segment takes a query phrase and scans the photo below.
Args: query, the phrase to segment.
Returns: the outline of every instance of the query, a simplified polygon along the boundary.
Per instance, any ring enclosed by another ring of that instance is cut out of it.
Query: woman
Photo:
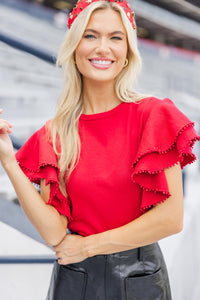
[[[154,97],[145,97],[131,91],[134,81],[137,77],[141,62],[137,47],[135,22],[126,1],[90,1],[80,0],[72,12],[68,23],[69,29],[58,57],[58,65],[62,65],[65,73],[65,83],[55,118],[47,123],[31,137],[15,156],[8,134],[11,130],[12,125],[3,119],[0,120],[0,159],[15,189],[23,209],[47,244],[52,245],[58,259],[55,263],[47,299],[56,300],[70,299],[101,300],[124,300],[138,299],[142,300],[171,299],[167,270],[157,241],[165,237],[182,231],[183,211],[181,167],[194,161],[195,157],[191,150],[195,141],[199,139],[191,121],[177,109],[169,99],[160,100]],[[28,178],[33,182],[41,185],[41,196],[33,187]],[[66,234],[67,227],[71,232]]]

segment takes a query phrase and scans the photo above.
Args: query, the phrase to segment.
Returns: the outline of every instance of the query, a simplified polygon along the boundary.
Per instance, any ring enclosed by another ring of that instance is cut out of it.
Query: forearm
[[[166,209],[164,204],[161,204],[151,210],[139,218],[124,226],[104,232],[86,237],[78,236],[80,235],[67,234],[62,243],[53,248],[59,260],[58,259],[59,264],[65,264],[76,263],[84,260],[89,257],[120,252],[146,245],[157,241],[162,238],[181,230],[181,224],[178,225],[177,220],[181,221],[181,216],[177,215],[176,222],[172,222],[172,218],[162,218],[165,214]]]
[[[45,201],[43,199],[26,176],[25,175],[20,168],[16,160],[13,159],[13,161],[3,165],[5,170],[6,171],[15,190],[21,205],[25,213],[33,225],[37,230],[41,236],[47,243],[51,245],[55,245],[61,242],[64,237],[66,233],[67,222],[66,219],[59,215],[55,208],[50,205],[46,205]]]
[[[171,213],[169,213],[169,217],[163,219],[162,216],[163,216],[162,211],[166,209],[165,204],[165,203],[155,207],[137,219],[126,225],[121,227],[98,234],[87,237],[85,243],[85,247],[89,257],[96,255],[103,254],[109,254],[127,250],[132,249],[143,246],[156,242],[163,238],[179,232],[181,231],[182,227],[181,217],[176,218],[174,219]],[[166,217],[166,210],[164,214]]]

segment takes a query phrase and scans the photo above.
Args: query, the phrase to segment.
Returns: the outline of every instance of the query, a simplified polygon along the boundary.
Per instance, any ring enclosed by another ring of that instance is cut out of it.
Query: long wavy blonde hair
[[[91,4],[81,12],[81,13],[74,21],[70,29],[66,34],[66,36],[58,54],[57,65],[63,67],[65,81],[58,106],[56,114],[51,123],[51,132],[54,150],[58,157],[58,163],[60,170],[60,187],[62,192],[67,196],[66,185],[66,180],[68,180],[79,159],[81,146],[78,127],[79,118],[83,111],[82,94],[82,77],[75,64],[74,58],[76,49],[83,35],[92,13],[97,10],[104,9],[112,9],[120,13],[122,21],[126,30],[128,46],[127,57],[129,62],[127,67],[122,69],[115,80],[115,90],[116,94],[121,101],[128,102],[136,101],[141,99],[145,96],[132,91],[141,68],[141,59],[138,51],[136,30],[134,30],[123,9],[118,4],[105,1],[98,1]],[[62,151],[58,151],[58,136],[61,150]]]

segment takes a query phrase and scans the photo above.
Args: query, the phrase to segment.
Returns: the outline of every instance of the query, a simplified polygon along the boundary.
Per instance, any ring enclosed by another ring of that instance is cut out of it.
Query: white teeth
[[[91,62],[95,64],[106,65],[112,64],[112,61],[106,60],[91,60]]]

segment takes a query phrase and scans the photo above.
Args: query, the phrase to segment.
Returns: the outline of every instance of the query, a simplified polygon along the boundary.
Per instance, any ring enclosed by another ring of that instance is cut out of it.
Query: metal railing
[[[56,62],[56,57],[54,54],[50,53],[48,53],[48,51],[34,47],[34,46],[27,43],[23,41],[10,36],[1,32],[0,33],[0,41],[14,48],[25,52],[35,56],[38,58],[43,60],[52,64],[55,64]]]
[[[0,256],[0,264],[51,264],[55,262],[56,258],[52,256],[46,257],[48,256]]]

